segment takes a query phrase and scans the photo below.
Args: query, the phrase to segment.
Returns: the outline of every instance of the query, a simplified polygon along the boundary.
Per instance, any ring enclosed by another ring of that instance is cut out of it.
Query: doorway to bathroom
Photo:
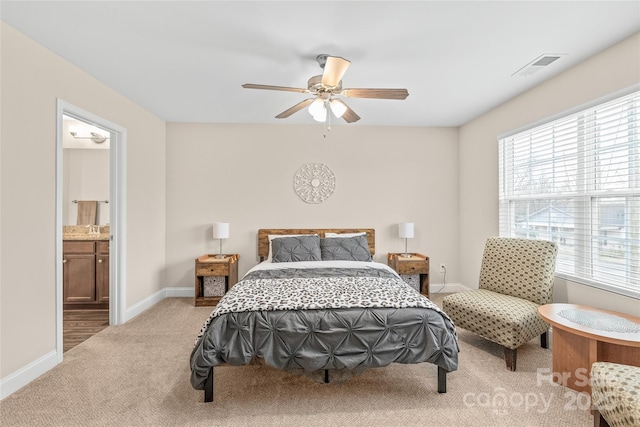
[[[126,131],[119,126],[63,101],[58,99],[56,175],[56,252],[57,260],[56,285],[56,347],[59,361],[63,360],[62,354],[110,325],[123,323],[124,291],[124,276],[122,260],[124,256],[124,170]]]
[[[63,352],[67,351],[109,326],[109,256],[110,224],[109,199],[110,133],[99,127],[65,114],[63,118],[62,138],[63,142],[62,156],[63,174],[62,208],[63,222]]]

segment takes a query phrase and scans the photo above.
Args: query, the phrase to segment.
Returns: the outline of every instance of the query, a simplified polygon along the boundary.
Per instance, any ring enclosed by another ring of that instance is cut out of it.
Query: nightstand
[[[195,259],[195,306],[215,306],[226,292],[238,282],[238,254],[232,254],[226,255],[222,258],[217,258],[216,255],[206,254]]]
[[[409,254],[410,256],[406,257],[399,253],[388,253],[388,265],[396,271],[400,276],[411,275],[419,275],[419,283],[420,293],[428,297],[429,297],[429,257],[416,253]]]

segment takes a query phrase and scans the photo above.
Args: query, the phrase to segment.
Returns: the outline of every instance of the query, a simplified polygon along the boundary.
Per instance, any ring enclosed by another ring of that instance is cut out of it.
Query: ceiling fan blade
[[[348,123],[352,123],[357,121],[360,120],[360,117],[345,103],[340,99],[336,98],[333,99],[343,104],[346,108],[346,110],[341,117]]]
[[[298,111],[311,104],[315,99],[316,98],[312,98],[301,101],[300,103],[299,103],[293,106],[276,116],[274,117],[279,118],[286,118],[290,116]]]
[[[388,89],[366,88],[350,88],[348,89],[342,89],[341,95],[349,97],[358,98],[393,99],[404,100],[409,94],[407,89]]]
[[[289,87],[268,85],[252,84],[247,83],[242,85],[243,88],[258,89],[273,90],[284,91],[288,91],[300,93],[309,93],[308,89]]]
[[[343,76],[351,62],[341,57],[328,56],[325,63],[322,78],[322,83],[327,86],[336,87],[340,82]]]

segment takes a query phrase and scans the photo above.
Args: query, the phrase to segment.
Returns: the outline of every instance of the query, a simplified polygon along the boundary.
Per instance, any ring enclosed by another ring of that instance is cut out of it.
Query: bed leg
[[[438,393],[446,393],[446,379],[447,371],[443,368],[439,366],[438,367]]]
[[[326,368],[324,371],[324,384],[329,383],[329,372]]]
[[[207,378],[205,382],[204,397],[204,402],[212,402],[214,399],[214,369],[212,366],[208,374]]]

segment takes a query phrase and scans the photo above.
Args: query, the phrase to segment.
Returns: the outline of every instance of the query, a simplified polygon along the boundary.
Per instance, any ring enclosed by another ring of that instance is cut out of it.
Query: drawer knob
[[[104,261],[101,259],[97,261],[99,262],[97,263],[101,263]]]

